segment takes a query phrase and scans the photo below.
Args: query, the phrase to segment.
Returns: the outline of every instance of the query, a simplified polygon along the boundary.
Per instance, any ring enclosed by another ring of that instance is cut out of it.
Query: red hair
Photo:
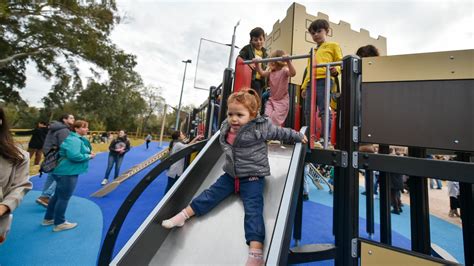
[[[228,104],[236,102],[243,105],[249,112],[251,117],[255,118],[259,112],[261,101],[260,103],[260,98],[256,91],[250,88],[244,88],[240,90],[240,91],[232,93],[229,97],[227,101]]]
[[[80,120],[76,120],[72,127],[75,129],[80,128],[88,127],[88,122],[86,121]]]

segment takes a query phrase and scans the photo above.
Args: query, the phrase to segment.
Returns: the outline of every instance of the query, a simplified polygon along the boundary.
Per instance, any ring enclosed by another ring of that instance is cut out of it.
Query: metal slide
[[[244,212],[243,205],[238,195],[231,195],[205,216],[192,218],[181,228],[169,230],[161,227],[161,221],[174,215],[187,205],[195,197],[202,191],[214,183],[223,172],[224,157],[218,139],[219,131],[209,141],[193,162],[186,170],[174,186],[151,213],[114,259],[110,265],[187,265],[191,264],[210,265],[245,265],[248,249],[245,243],[244,230]],[[288,205],[292,197],[288,201],[288,195],[294,195],[295,187],[301,182],[295,182],[298,165],[302,168],[304,154],[301,143],[294,146],[290,145],[269,145],[269,159],[272,175],[265,178],[264,200],[265,198],[264,215],[266,231],[265,249],[264,254],[268,256],[270,246],[276,250],[281,246],[283,230],[275,228],[279,218],[281,224],[287,224],[289,206],[281,206],[283,202]],[[272,243],[275,237],[278,240]]]

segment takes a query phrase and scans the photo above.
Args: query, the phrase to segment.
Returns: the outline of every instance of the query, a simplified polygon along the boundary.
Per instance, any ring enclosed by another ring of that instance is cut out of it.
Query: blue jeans
[[[45,181],[41,196],[42,197],[46,197],[51,198],[53,195],[56,188],[56,183],[54,180],[53,174],[49,173],[51,174],[48,174],[46,181]]]
[[[75,189],[78,179],[78,175],[66,175],[62,176],[51,174],[56,182],[57,184],[55,192],[49,202],[46,213],[44,217],[45,220],[49,220],[54,219],[54,224],[57,225],[61,224],[65,222],[65,214],[67,207],[69,201]]]
[[[120,169],[124,156],[122,155],[118,155],[111,153],[109,153],[107,169],[106,170],[105,177],[103,178],[108,179],[112,168],[114,165],[115,163],[115,167],[114,178],[115,180],[118,176],[120,171]]]
[[[442,183],[440,179],[436,179],[430,178],[430,188],[432,189],[434,188],[434,184],[436,180],[437,188],[440,189],[442,188]]]
[[[264,181],[264,177],[246,177],[239,179],[240,185],[240,197],[243,202],[245,214],[244,222],[245,238],[248,245],[251,241],[257,241],[263,244],[265,237],[265,227],[263,217],[263,211],[264,201],[263,197]],[[209,188],[205,190],[189,204],[197,216],[203,216],[215,207],[223,200],[233,193],[235,188],[234,177],[230,176],[229,174],[225,173]]]
[[[262,104],[263,113],[265,113],[265,110],[266,104],[269,99],[271,95],[270,90],[267,90],[262,93],[261,106]]]
[[[324,134],[324,121],[323,121],[325,113],[325,79],[316,79],[316,91],[317,95],[316,102],[317,109],[319,110],[319,115],[321,118],[322,125],[321,132],[321,138]],[[311,82],[307,86],[305,100],[305,106],[304,110],[306,125],[309,126],[310,124],[310,116],[311,112],[316,112],[316,110],[311,110],[311,96],[312,92],[311,87]],[[332,116],[330,113],[329,118],[329,133],[331,129],[331,124]],[[316,123],[316,120],[313,122]],[[330,138],[330,136],[327,137]]]

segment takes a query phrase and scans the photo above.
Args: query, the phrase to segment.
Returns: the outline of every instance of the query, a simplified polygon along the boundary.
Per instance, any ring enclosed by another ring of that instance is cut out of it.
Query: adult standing
[[[15,145],[8,126],[3,108],[0,107],[0,175],[0,243],[4,242],[6,238],[6,235],[9,230],[13,216],[11,214],[18,206],[26,193],[32,188],[32,184],[29,180],[29,157],[27,153]]]
[[[130,143],[124,130],[120,130],[117,138],[112,141],[109,146],[109,152],[108,163],[104,178],[101,184],[104,185],[108,183],[108,179],[112,168],[115,165],[114,180],[118,177],[121,165],[123,161],[124,156],[130,149]]]
[[[79,120],[73,124],[73,130],[60,146],[59,154],[60,156],[58,165],[51,174],[57,183],[55,191],[49,203],[42,225],[47,226],[55,224],[53,231],[56,232],[75,228],[78,224],[66,221],[65,214],[67,206],[76,186],[79,174],[87,172],[88,168],[89,160],[95,158],[95,153],[92,152],[92,148],[90,143],[86,138],[88,130],[88,122]]]
[[[146,149],[150,148],[149,147],[149,145],[153,138],[151,133],[148,133],[146,137],[145,136]]]
[[[28,151],[30,155],[30,159],[32,159],[34,154],[35,156],[34,165],[39,165],[40,162],[42,157],[42,150],[48,131],[47,123],[43,121],[42,121],[38,123],[37,128],[34,129],[28,146]]]
[[[32,160],[35,156],[34,165],[39,165],[41,161],[42,157],[42,150],[48,130],[48,126],[46,122],[42,121],[40,121],[35,129],[28,131],[16,132],[15,135],[31,135],[31,138],[28,145],[28,151],[30,156],[30,160]]]
[[[64,140],[69,136],[71,127],[74,124],[75,120],[74,116],[71,114],[63,114],[58,121],[55,121],[50,124],[49,129],[44,142],[43,148],[43,152],[46,156],[52,149],[58,149]],[[56,188],[56,184],[51,174],[49,174],[46,180],[43,188],[42,193],[36,200],[37,203],[45,207],[48,207],[49,200],[52,196]]]

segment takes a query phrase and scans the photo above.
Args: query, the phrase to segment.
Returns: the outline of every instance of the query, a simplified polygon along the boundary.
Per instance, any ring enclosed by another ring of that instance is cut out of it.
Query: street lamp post
[[[231,47],[230,55],[228,64],[228,68],[231,68],[233,63],[233,58],[235,43],[235,35],[236,29],[239,25],[240,24],[240,20],[239,20],[234,27],[234,31],[233,31]]]
[[[192,62],[192,60],[188,59],[189,60],[184,60],[181,62],[185,63],[185,68],[183,76],[182,86],[180,96],[179,103],[177,111],[177,115],[176,119],[175,130],[181,130],[178,128],[179,126],[180,111],[182,98],[184,87],[185,78],[186,74],[187,64]]]

